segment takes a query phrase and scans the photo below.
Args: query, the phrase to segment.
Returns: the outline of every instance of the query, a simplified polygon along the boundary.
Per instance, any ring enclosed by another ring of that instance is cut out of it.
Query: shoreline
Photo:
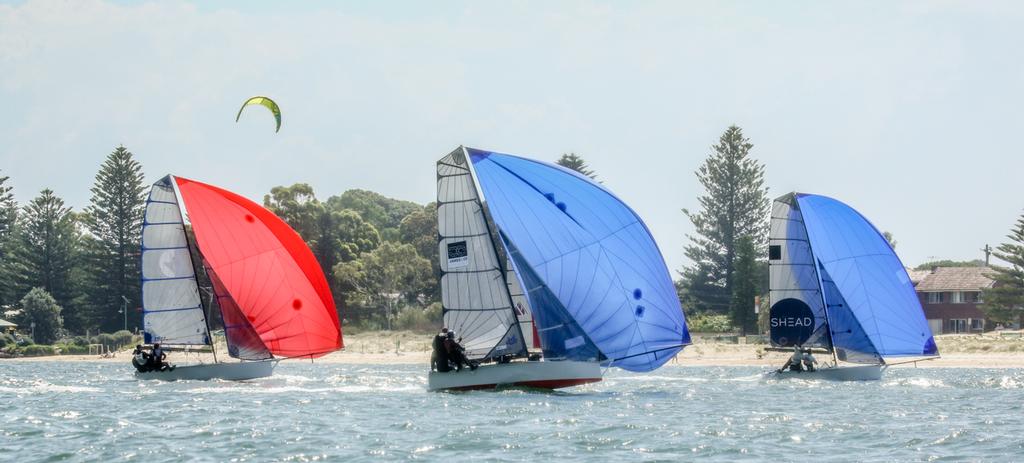
[[[366,365],[421,365],[426,368],[429,363],[431,334],[418,333],[409,331],[367,332],[350,333],[345,336],[346,349],[315,359],[316,363]],[[893,365],[894,368],[1024,368],[1024,339],[993,336],[968,336],[946,335],[936,337],[941,356],[937,358]],[[666,363],[665,367],[780,367],[789,357],[789,353],[765,351],[765,345],[753,344],[736,344],[715,342],[695,336],[695,343],[688,346],[675,358]],[[130,350],[122,350],[114,357],[105,358],[94,355],[65,355],[0,359],[0,364],[7,362],[121,362],[127,364],[130,360]],[[169,356],[173,364],[212,363],[212,354],[172,352]],[[818,355],[819,362],[824,362],[828,358]],[[309,359],[291,359],[297,361],[309,361]]]

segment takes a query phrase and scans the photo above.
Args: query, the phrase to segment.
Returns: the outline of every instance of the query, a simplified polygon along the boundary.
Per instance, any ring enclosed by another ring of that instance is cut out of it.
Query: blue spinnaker
[[[633,371],[650,371],[662,365],[691,342],[684,315],[661,253],[645,225],[631,209],[607,190],[592,180],[562,167],[509,155],[467,148],[491,215],[498,228],[516,250],[514,257],[517,274],[525,284],[531,307],[534,312],[545,350],[555,349],[571,360],[593,360],[575,357],[574,352],[592,357],[593,350],[584,347],[592,342],[610,365]],[[563,313],[569,314],[585,335],[567,338],[573,331],[545,325],[545,321],[560,320]]]
[[[865,362],[877,361],[877,357],[910,356],[931,356],[939,354],[914,288],[902,263],[881,233],[862,215],[842,202],[824,196],[805,194],[796,194],[813,252],[819,264],[833,341],[838,354],[850,361]]]

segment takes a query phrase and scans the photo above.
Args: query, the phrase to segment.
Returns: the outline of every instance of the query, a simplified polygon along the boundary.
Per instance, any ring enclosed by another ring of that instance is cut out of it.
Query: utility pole
[[[992,249],[987,243],[983,249],[982,249],[985,254],[985,263],[986,267],[989,266]]]

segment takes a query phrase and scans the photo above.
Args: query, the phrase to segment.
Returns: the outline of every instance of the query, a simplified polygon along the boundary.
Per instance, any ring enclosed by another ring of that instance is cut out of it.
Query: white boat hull
[[[828,367],[820,368],[812,372],[805,371],[801,372],[786,371],[773,373],[778,378],[820,379],[839,381],[859,381],[880,380],[884,369],[884,365],[861,365],[857,366],[848,366]]]
[[[446,390],[462,390],[489,389],[501,387],[529,387],[549,389],[556,389],[600,381],[602,377],[600,364],[595,362],[557,361],[533,361],[529,362],[514,362],[503,364],[489,364],[481,365],[475,371],[465,367],[461,372],[430,372],[428,380],[428,391]]]
[[[147,372],[134,372],[137,379],[155,379],[168,381],[181,380],[206,380],[217,379],[237,381],[246,380],[271,376],[278,360],[273,359],[269,360],[248,362],[203,364],[178,366],[171,370]]]

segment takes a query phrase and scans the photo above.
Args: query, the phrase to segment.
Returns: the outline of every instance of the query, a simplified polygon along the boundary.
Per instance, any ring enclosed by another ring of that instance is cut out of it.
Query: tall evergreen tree
[[[756,332],[757,316],[754,310],[755,299],[760,293],[760,276],[761,270],[759,265],[757,251],[750,236],[744,236],[738,240],[736,252],[735,274],[730,311],[730,322],[740,330],[743,335]]]
[[[10,178],[6,176],[0,176],[0,306],[11,305],[17,301],[12,274],[8,269],[10,259],[8,258],[17,217],[17,204],[14,199],[11,186],[5,184]]]
[[[597,177],[595,172],[589,169],[589,167],[586,163],[583,158],[574,153],[565,153],[555,163],[561,166],[573,170],[583,175],[596,180]]]
[[[684,214],[691,220],[695,228],[695,234],[687,235],[691,242],[685,248],[685,255],[694,263],[681,273],[684,280],[687,307],[695,310],[727,313],[732,300],[738,244],[745,237],[751,240],[757,257],[765,254],[770,206],[764,179],[765,166],[749,156],[753,146],[737,126],[730,126],[722,135],[717,145],[712,146],[712,153],[695,173],[706,192],[697,199],[702,209],[696,213],[683,208]],[[763,277],[759,276],[754,281],[761,281]]]
[[[72,274],[78,258],[78,245],[80,233],[76,227],[76,216],[52,190],[44,189],[39,196],[30,201],[19,215],[11,256],[11,268],[18,294],[24,296],[31,288],[40,287],[50,294],[63,309],[64,325],[70,330],[77,332],[84,328],[84,319]]]
[[[139,266],[140,232],[145,210],[146,189],[141,165],[124,146],[119,146],[109,154],[96,175],[90,204],[84,213],[84,223],[93,240],[88,241],[89,245],[84,254],[89,283],[88,294],[92,323],[105,330],[112,331],[122,328],[126,318],[118,312],[127,308],[127,323],[130,328],[139,325],[140,317],[135,308],[140,306],[140,271]]]
[[[981,307],[988,318],[998,322],[1008,323],[1019,322],[1024,323],[1024,214],[1017,221],[1016,225],[1007,236],[1009,241],[998,246],[993,254],[999,259],[1005,262],[1010,266],[993,266],[994,271],[990,276],[995,280],[992,288],[984,290],[982,296],[983,303]]]

